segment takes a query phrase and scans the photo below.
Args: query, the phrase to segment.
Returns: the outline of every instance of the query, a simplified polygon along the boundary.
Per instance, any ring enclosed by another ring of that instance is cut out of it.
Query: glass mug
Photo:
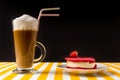
[[[46,54],[46,49],[44,45],[40,42],[36,41],[37,37],[39,22],[36,18],[33,18],[33,17],[26,14],[23,15],[17,18],[12,21],[13,25],[13,34],[14,40],[15,52],[16,60],[17,68],[13,70],[13,73],[21,74],[26,73],[33,73],[37,71],[32,68],[34,67],[32,67],[34,62],[38,62],[43,60],[45,58]],[[35,52],[35,47],[36,47],[40,48],[41,54],[39,58],[35,59],[34,60]]]

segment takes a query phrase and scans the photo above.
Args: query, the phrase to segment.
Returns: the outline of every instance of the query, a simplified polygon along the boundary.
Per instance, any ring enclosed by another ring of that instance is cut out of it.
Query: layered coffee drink
[[[49,8],[41,9],[39,15],[37,19],[29,15],[25,14],[17,18],[16,18],[12,21],[13,25],[13,30],[14,42],[15,50],[16,60],[17,68],[13,70],[13,73],[21,74],[22,72],[22,74],[25,73],[33,73],[37,71],[32,68],[33,62],[36,62],[43,61],[46,56],[46,49],[44,45],[40,42],[36,41],[38,31],[39,21],[41,16],[59,16],[59,15],[52,14],[54,15],[49,14],[45,14],[43,15],[42,12],[45,11],[55,10],[59,10],[61,8],[57,7],[59,8]],[[40,49],[41,53],[41,55],[36,59],[34,59],[35,51],[35,47],[38,47]]]
[[[13,20],[13,30],[14,38],[15,52],[16,58],[17,68],[31,68],[33,63],[35,50],[36,41],[38,29],[39,21],[37,19],[25,14],[20,17]]]

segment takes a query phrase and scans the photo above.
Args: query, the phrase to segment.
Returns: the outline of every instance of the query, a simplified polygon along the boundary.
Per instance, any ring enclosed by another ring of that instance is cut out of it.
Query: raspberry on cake
[[[65,58],[66,62],[67,66],[66,64],[67,68],[80,69],[96,69],[97,66],[95,62],[95,59],[91,57],[80,57],[78,56],[78,52],[76,51],[72,51],[70,54],[70,56]]]

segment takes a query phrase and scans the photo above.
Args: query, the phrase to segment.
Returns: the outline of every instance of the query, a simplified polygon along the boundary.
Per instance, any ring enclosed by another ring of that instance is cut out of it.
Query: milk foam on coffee
[[[25,14],[19,17],[14,19],[12,23],[13,23],[13,30],[38,30],[39,21],[35,18],[29,15]]]

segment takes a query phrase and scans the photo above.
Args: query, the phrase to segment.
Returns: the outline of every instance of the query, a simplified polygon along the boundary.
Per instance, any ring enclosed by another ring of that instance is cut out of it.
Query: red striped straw
[[[41,14],[41,16],[59,16],[59,14]]]
[[[42,12],[47,11],[60,10],[60,8],[58,7],[54,7],[56,8],[45,8],[41,9],[39,13],[38,20],[40,20],[40,17],[43,16],[59,16],[59,14],[42,14]]]

